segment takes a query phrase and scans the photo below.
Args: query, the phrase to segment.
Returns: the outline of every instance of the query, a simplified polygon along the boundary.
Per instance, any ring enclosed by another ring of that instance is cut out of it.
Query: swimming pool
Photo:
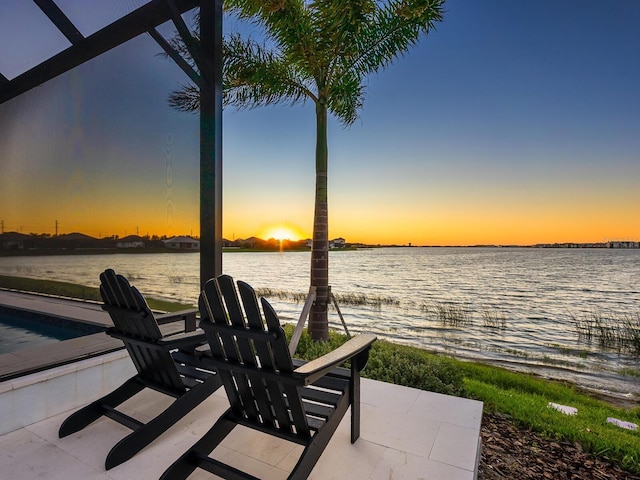
[[[41,313],[0,306],[0,354],[15,352],[26,348],[44,345],[104,331],[103,327],[59,317],[48,315]]]

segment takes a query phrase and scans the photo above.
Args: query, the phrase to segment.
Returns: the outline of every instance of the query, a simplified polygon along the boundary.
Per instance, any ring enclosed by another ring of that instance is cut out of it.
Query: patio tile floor
[[[344,419],[312,473],[309,479],[322,480],[336,479],[407,480],[424,479],[470,480],[475,478],[480,450],[479,437],[482,409],[481,402],[437,394],[371,380],[363,379],[361,437],[354,445],[349,442],[349,413]],[[104,470],[104,460],[111,447],[128,432],[126,428],[106,418],[101,419],[80,432],[62,439],[57,436],[58,427],[70,412],[63,413],[0,436],[0,468],[3,478],[35,479],[39,478],[73,480],[88,479],[114,480],[158,478],[166,468],[207,430],[229,405],[223,390],[219,390],[144,450],[127,462],[108,471]],[[212,456],[234,464],[262,479],[285,479],[297,460],[301,447],[238,426]],[[143,420],[164,408],[168,400],[154,392],[143,392],[126,403],[127,411]],[[213,478],[206,471],[195,472],[191,478]]]

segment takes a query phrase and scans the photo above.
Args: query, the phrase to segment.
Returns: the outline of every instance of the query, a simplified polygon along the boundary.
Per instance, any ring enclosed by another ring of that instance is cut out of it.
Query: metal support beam
[[[192,34],[179,13],[172,0],[165,0],[172,11],[172,21],[178,33],[182,39],[185,47],[194,61],[199,71],[201,69],[200,64],[199,42]]]
[[[0,92],[0,104],[5,102],[70,70],[92,59],[163,23],[172,19],[173,13],[164,0],[152,0],[146,4],[95,33],[11,80],[1,85]],[[182,13],[198,6],[199,0],[174,0],[174,6]],[[45,6],[51,2],[44,2]]]
[[[293,333],[289,343],[289,350],[291,357],[295,357],[296,350],[300,339],[303,332],[306,321],[309,315],[310,310],[312,305],[316,298],[316,290],[314,286],[310,286],[309,292],[300,316]]]
[[[200,90],[200,278],[202,288],[207,280],[222,274],[222,60],[222,0],[201,0],[200,8],[201,70],[202,84]]]
[[[53,0],[34,0],[34,1],[42,11],[68,40],[72,44],[77,44],[84,40],[84,36],[81,33],[62,11]]]
[[[154,27],[147,32],[165,52],[199,88],[201,85],[201,77],[191,66],[169,43]]]

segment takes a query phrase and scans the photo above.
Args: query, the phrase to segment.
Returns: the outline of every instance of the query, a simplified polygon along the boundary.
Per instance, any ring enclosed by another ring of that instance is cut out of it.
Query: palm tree
[[[363,80],[369,75],[379,71],[404,54],[442,18],[444,0],[225,0],[224,6],[227,12],[254,23],[263,29],[265,37],[264,45],[234,33],[224,40],[223,103],[239,108],[251,108],[280,103],[296,104],[310,100],[315,104],[316,126],[316,182],[310,281],[317,295],[310,313],[309,330],[315,340],[328,340],[327,306],[330,300],[328,273],[328,217],[327,176],[328,168],[327,127],[328,113],[332,114],[346,127],[356,120],[364,98]],[[199,92],[197,86],[187,86],[169,96],[170,105],[180,110],[195,111],[199,109]],[[178,39],[173,45],[183,53],[187,51]]]

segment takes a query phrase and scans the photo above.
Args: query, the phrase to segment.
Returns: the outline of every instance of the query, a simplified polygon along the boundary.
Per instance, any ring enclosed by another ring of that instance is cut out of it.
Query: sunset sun
[[[301,236],[295,229],[288,226],[278,225],[280,226],[269,227],[264,229],[261,237],[265,239],[270,239],[272,238],[280,241],[285,240],[295,241],[299,240]]]

